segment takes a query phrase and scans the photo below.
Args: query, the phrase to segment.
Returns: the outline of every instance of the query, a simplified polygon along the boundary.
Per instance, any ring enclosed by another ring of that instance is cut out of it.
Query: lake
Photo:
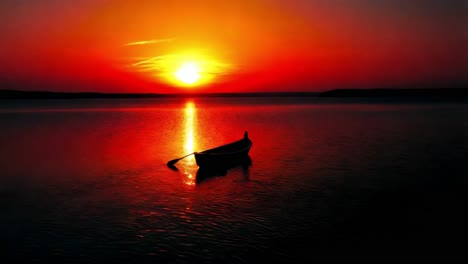
[[[468,180],[468,104],[456,103],[369,101],[352,99],[298,98],[217,98],[169,99],[152,99],[0,100],[0,243],[2,256],[32,261],[56,258],[68,262],[107,260],[116,261],[149,260],[155,263],[168,262],[244,263],[265,260],[296,262],[321,259],[333,260],[368,259],[467,259],[466,208]],[[230,169],[226,174],[200,179],[193,155],[176,163],[178,170],[171,170],[165,165],[169,160],[240,139],[247,130],[254,144],[250,152],[251,164]]]

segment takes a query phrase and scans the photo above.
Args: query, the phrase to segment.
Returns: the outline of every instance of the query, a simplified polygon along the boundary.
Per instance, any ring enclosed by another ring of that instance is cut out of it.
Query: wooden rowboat
[[[248,138],[248,134],[246,130],[243,138],[237,141],[214,148],[199,152],[194,152],[196,163],[200,168],[227,168],[235,166],[240,164],[248,158],[249,151],[252,146],[252,141]]]

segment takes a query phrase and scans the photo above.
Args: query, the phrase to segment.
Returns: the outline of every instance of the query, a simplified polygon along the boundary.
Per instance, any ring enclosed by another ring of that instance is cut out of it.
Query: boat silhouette
[[[223,145],[210,149],[199,152],[195,152],[184,156],[180,158],[174,159],[168,162],[166,165],[172,169],[178,170],[174,165],[180,160],[193,154],[195,156],[196,164],[201,168],[208,170],[218,170],[227,169],[240,164],[245,160],[253,144],[251,140],[248,136],[248,132],[246,130],[242,139]]]

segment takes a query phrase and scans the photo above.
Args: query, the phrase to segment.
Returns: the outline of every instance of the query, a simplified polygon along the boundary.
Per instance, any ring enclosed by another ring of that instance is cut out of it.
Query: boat
[[[217,147],[203,151],[194,153],[196,164],[201,168],[228,168],[236,166],[241,164],[245,161],[249,159],[248,154],[252,146],[252,140],[248,137],[248,133],[246,130],[244,133],[244,138],[234,142],[230,143]]]

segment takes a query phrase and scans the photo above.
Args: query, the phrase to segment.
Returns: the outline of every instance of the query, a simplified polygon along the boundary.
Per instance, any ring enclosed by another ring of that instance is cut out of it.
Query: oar
[[[180,160],[185,158],[195,153],[190,153],[190,154],[183,156],[183,157],[171,160],[167,163],[167,166],[172,167],[173,167],[175,163],[176,163]]]

